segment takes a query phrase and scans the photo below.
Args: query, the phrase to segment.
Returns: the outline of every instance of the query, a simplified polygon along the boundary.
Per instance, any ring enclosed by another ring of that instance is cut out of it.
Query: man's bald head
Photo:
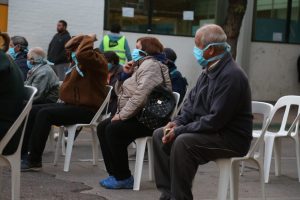
[[[220,26],[213,24],[207,24],[198,29],[195,36],[195,42],[198,47],[203,48],[209,44],[212,43],[220,43],[225,42],[227,41],[227,37],[224,31]]]
[[[28,59],[37,62],[44,60],[46,57],[46,53],[43,49],[39,47],[35,47],[35,48],[30,49],[28,53]]]

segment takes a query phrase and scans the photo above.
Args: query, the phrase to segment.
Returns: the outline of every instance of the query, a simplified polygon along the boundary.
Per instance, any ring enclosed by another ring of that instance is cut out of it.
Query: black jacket
[[[49,45],[48,50],[48,60],[56,65],[58,64],[67,63],[69,62],[67,57],[66,55],[65,44],[69,41],[71,37],[68,31],[64,31],[66,32],[55,34]]]
[[[15,65],[13,61],[9,59],[8,55],[4,54],[6,53],[0,49],[0,107],[0,141],[8,129],[14,122],[22,110],[23,109],[24,91],[24,85],[23,81],[19,67]]]
[[[244,72],[234,61],[228,52],[211,71],[205,70],[200,76],[195,87],[193,88],[184,104],[180,115],[175,118],[175,122],[178,126],[175,130],[175,134],[177,135],[185,133],[195,133],[199,134],[204,133],[219,133],[231,148],[243,154],[248,152],[252,138],[252,121],[251,96],[250,88],[247,77]]]
[[[27,75],[27,74],[29,70],[28,66],[27,65],[27,51],[23,51],[23,52],[18,53],[15,60],[14,61],[19,67],[22,73],[23,82],[24,80],[25,82]]]

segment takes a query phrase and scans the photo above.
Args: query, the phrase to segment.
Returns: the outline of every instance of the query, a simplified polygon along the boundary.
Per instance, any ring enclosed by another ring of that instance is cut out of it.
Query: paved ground
[[[63,163],[64,157],[60,157],[58,167],[52,164],[54,155],[49,146],[46,149],[43,162],[44,167],[42,172],[36,173],[23,173],[21,181],[21,199],[31,200],[32,199],[36,200],[40,199],[51,200],[74,199],[80,199],[84,200],[93,199],[124,200],[138,200],[142,199],[147,200],[158,199],[159,193],[156,189],[154,183],[147,180],[148,169],[148,162],[144,163],[143,175],[141,185],[141,190],[137,192],[130,190],[108,190],[101,188],[97,182],[107,176],[103,161],[99,161],[98,166],[92,166],[91,159],[91,146],[89,141],[90,135],[81,133],[74,147],[71,165],[69,173],[63,172]],[[270,183],[266,185],[266,189],[267,199],[274,200],[300,200],[300,184],[297,178],[295,155],[294,144],[289,140],[284,140],[282,144],[283,148],[282,171],[283,176],[275,177],[273,167],[271,170]],[[215,163],[210,163],[199,167],[194,183],[193,191],[195,200],[207,200],[216,199],[219,172]],[[259,177],[256,169],[247,165],[244,176],[240,178],[240,199],[249,200],[259,199],[261,194],[259,186]],[[3,186],[0,199],[10,199],[10,182],[9,171],[6,169],[2,180]],[[134,159],[130,163],[132,170],[134,165]]]

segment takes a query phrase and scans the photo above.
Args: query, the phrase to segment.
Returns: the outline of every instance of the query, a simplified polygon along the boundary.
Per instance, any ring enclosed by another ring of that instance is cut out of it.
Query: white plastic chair
[[[137,191],[140,190],[140,185],[142,172],[144,157],[146,146],[147,143],[148,150],[148,154],[149,174],[149,180],[152,181],[154,180],[154,169],[153,154],[153,150],[152,137],[143,137],[135,140],[136,148],[136,159],[135,166],[134,179],[134,183],[133,190]],[[173,119],[174,118],[177,110],[178,104],[180,98],[180,94],[176,92],[173,92],[174,98],[175,96],[176,104],[173,113],[172,112],[171,119]]]
[[[288,116],[289,116],[291,106],[294,105],[298,106],[298,110],[297,114],[300,114],[300,96],[284,96],[279,99],[276,103],[270,117],[271,121],[272,120],[276,112],[281,108],[285,107],[284,115],[280,126],[280,130],[277,132],[267,131],[265,135],[265,144],[264,163],[265,183],[269,183],[269,176],[271,164],[273,147],[274,148],[275,158],[275,175],[278,176],[281,174],[281,166],[280,162],[281,156],[281,143],[280,139],[285,138],[292,138],[295,143],[296,156],[297,164],[298,178],[300,183],[300,147],[299,142],[298,123],[295,127],[295,129],[286,130]],[[259,132],[253,132],[253,137],[257,138],[260,136]]]
[[[262,116],[263,117],[262,122],[262,128],[264,127],[267,121],[267,119],[270,119],[270,116],[272,111],[274,107],[272,104],[262,102],[252,101],[252,113],[254,114],[258,114]],[[245,164],[244,166],[244,162],[242,162],[241,172],[240,175],[243,175]],[[260,134],[262,131],[262,129],[253,130],[253,134],[255,131],[255,133]],[[258,152],[261,154],[259,155],[263,155],[263,149],[258,149],[262,152]],[[261,156],[261,159],[263,159],[263,156]]]
[[[20,167],[21,155],[21,148],[26,127],[28,118],[28,116],[32,107],[33,98],[37,90],[36,88],[29,86],[25,86],[25,100],[27,101],[26,105],[21,113],[17,119],[10,128],[6,134],[0,142],[0,167],[5,166],[9,166],[11,169],[11,199],[14,200],[19,200],[20,198],[20,171],[21,165]],[[3,155],[3,150],[4,150],[6,146],[15,134],[22,124],[23,124],[22,132],[19,143],[18,147],[15,153],[11,155]],[[2,176],[2,167],[0,171],[0,176]]]
[[[257,165],[259,170],[261,188],[262,192],[262,199],[266,199],[265,194],[264,180],[263,159],[262,160],[264,141],[264,136],[270,124],[270,120],[268,118],[263,126],[260,136],[255,143],[250,149],[247,155],[243,157],[236,157],[225,159],[218,159],[215,161],[218,166],[220,170],[219,184],[218,189],[218,195],[217,200],[227,200],[227,193],[229,184],[230,182],[230,200],[238,200],[239,184],[239,168],[240,162],[245,161],[249,161]],[[257,111],[256,109],[260,108],[262,110],[257,112],[262,113],[261,112],[267,113],[271,111],[273,107],[271,104],[260,102],[253,102],[253,107],[254,107],[253,111]]]
[[[67,145],[65,158],[64,167],[64,171],[67,172],[69,171],[70,162],[71,158],[72,150],[74,142],[75,134],[77,128],[81,127],[90,128],[92,133],[92,138],[93,160],[93,165],[97,165],[99,152],[98,151],[98,144],[97,131],[96,129],[103,117],[107,118],[108,114],[108,107],[112,89],[114,88],[111,86],[106,86],[108,92],[106,97],[104,101],[95,115],[89,124],[77,124],[65,126],[61,126],[59,132],[59,137],[57,141],[56,148],[55,152],[54,165],[57,165],[57,163],[59,151],[60,142],[62,142],[62,146],[64,146],[65,139],[64,138],[64,128],[68,129]],[[102,115],[102,113],[106,108],[105,115]]]

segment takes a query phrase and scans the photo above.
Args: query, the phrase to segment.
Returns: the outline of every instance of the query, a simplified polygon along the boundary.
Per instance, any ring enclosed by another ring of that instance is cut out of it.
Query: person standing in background
[[[104,36],[99,48],[102,52],[113,51],[119,56],[119,62],[122,66],[123,65],[126,63],[126,58],[127,60],[127,61],[131,61],[132,59],[130,50],[127,39],[122,35],[120,34],[121,28],[122,27],[118,24],[112,24],[111,27],[110,33]]]
[[[8,52],[11,57],[19,68],[21,69],[24,82],[26,79],[27,73],[29,70],[28,65],[27,67],[27,62],[28,44],[27,39],[21,36],[13,36],[11,39],[9,46],[9,50]]]
[[[67,22],[63,20],[60,20],[57,25],[57,32],[54,36],[49,45],[48,50],[48,60],[53,63],[54,63],[54,66],[52,66],[53,69],[59,78],[60,81],[63,81],[65,76],[65,72],[66,70],[69,66],[69,62],[66,54],[65,45],[71,38],[70,34],[67,30]]]

